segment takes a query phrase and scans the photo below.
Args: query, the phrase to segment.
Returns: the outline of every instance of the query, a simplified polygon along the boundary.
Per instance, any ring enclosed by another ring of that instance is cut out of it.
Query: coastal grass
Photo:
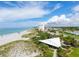
[[[19,41],[14,41],[1,46],[0,47],[0,56],[7,57],[8,56],[8,52],[15,46],[16,46],[16,44],[20,43],[21,42],[26,44],[25,49],[25,50],[27,54],[27,49],[28,47],[28,52],[33,51],[37,52],[35,51],[37,50],[41,51],[37,48],[37,45],[30,41],[22,40],[17,40]],[[19,47],[17,47],[17,48],[18,48]]]
[[[53,36],[47,33],[48,32],[37,31],[37,32],[36,36],[32,37],[32,40],[37,46],[40,50],[41,52],[40,56],[43,57],[52,57],[53,55],[53,50],[54,52],[53,48],[52,48],[48,45],[40,42],[39,40],[44,40],[52,37]]]
[[[29,48],[29,51],[35,51],[35,53],[37,49],[40,53],[41,54],[37,56],[45,57],[49,57],[53,56],[53,48],[51,48],[47,45],[43,43],[39,42],[39,40],[42,40],[47,39],[52,37],[53,36],[47,33],[48,32],[43,32],[36,29],[35,28],[33,32],[33,29],[32,32],[28,34],[25,34],[21,37],[29,37],[31,39],[27,41],[25,40],[19,40],[8,43],[4,45],[0,46],[0,55],[5,56],[7,56],[7,54],[14,46],[15,45],[19,43],[19,42],[23,42],[26,43],[26,47],[24,48]]]
[[[38,40],[44,40],[50,38],[52,38],[52,35],[46,32],[40,31],[37,29],[33,29],[33,31],[27,35],[28,34],[25,34],[21,37],[30,37],[32,42],[34,42],[37,46],[37,48],[39,48],[41,52],[42,53],[38,56],[43,57],[52,57],[53,55],[53,50],[54,52],[53,48],[51,48],[47,45],[43,43],[42,43]]]
[[[33,29],[32,28],[31,33],[27,34],[23,34],[22,37],[28,38],[27,37],[31,38],[37,35],[38,33],[37,29]]]

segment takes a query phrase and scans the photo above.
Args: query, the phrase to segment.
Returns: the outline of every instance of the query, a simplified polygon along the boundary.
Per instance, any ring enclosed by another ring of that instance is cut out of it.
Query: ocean
[[[30,27],[26,28],[0,28],[0,35],[3,35],[13,33],[19,32],[30,29],[32,28]]]

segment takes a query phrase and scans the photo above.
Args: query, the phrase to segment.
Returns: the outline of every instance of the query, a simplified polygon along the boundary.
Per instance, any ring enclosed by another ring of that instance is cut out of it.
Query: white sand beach
[[[10,42],[18,40],[28,40],[30,38],[23,38],[22,35],[25,34],[29,34],[31,32],[27,30],[17,33],[13,33],[0,36],[0,45],[3,45]]]
[[[0,49],[3,49],[0,51],[5,51],[2,53],[6,53],[4,54],[1,53],[0,56],[1,57],[5,56],[10,57],[32,57],[40,55],[40,53],[39,48],[38,50],[35,46],[35,44],[30,44],[28,41],[27,43],[22,41],[18,41],[18,43],[14,43],[11,45],[10,43],[9,48],[5,47]],[[28,34],[32,32],[28,30],[27,30],[25,31],[24,31],[17,33],[5,34],[7,35],[0,36],[0,46],[8,43],[11,42],[18,40],[29,40],[29,38],[25,38],[21,36],[24,34]],[[5,52],[7,49],[10,49],[6,52]],[[33,47],[34,45],[34,49]],[[5,48],[6,48],[6,49],[5,50]],[[33,48],[33,49],[32,50],[32,48]]]

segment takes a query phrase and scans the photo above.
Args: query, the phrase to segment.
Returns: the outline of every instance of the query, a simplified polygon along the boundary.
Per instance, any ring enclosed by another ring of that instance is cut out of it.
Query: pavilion
[[[53,46],[58,48],[62,46],[61,45],[60,38],[58,37],[56,38],[52,38],[43,40],[39,40],[39,41],[49,45]]]

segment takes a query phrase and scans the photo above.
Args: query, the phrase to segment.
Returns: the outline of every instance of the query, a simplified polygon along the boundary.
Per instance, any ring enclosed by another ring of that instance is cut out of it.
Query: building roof
[[[57,47],[60,47],[61,45],[60,38],[59,37],[57,38],[53,38],[42,40],[39,41],[50,45]]]

